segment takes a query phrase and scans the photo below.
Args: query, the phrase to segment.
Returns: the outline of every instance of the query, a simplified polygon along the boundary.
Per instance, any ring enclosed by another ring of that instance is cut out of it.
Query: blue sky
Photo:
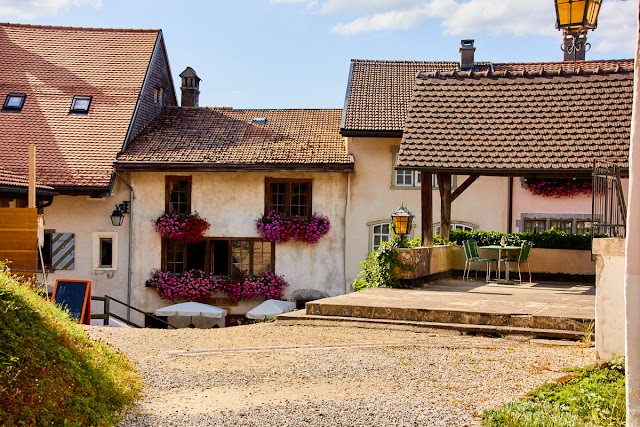
[[[225,106],[239,108],[342,108],[351,59],[459,60],[460,39],[475,38],[477,60],[499,62],[562,61],[561,34],[554,28],[555,16],[552,0],[217,0],[184,0],[180,1],[142,0],[0,0],[0,22],[111,28],[159,28],[163,30],[174,79],[187,66],[193,67],[202,79],[200,105],[205,106]],[[597,29],[588,36],[593,48],[587,54],[587,59],[608,59],[633,58],[636,33],[637,1],[604,0]]]

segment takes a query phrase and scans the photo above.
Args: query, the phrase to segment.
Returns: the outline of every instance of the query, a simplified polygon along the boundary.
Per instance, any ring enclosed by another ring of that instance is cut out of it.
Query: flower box
[[[329,219],[325,216],[315,214],[308,218],[304,217],[295,217],[291,218],[285,217],[273,211],[268,214],[262,216],[256,220],[256,225],[258,232],[263,239],[272,242],[281,243],[293,240],[314,244],[318,242],[322,236],[328,233],[331,227]]]
[[[201,242],[204,238],[204,234],[210,227],[209,222],[205,219],[200,217],[197,212],[193,214],[179,213],[171,211],[162,215],[153,221],[155,230],[164,238],[178,240],[188,244]]]

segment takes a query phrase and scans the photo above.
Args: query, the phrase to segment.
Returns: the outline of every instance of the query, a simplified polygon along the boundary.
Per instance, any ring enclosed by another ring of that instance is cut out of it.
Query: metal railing
[[[608,159],[594,161],[593,180],[592,213],[592,226],[591,228],[592,236],[605,235],[611,237],[626,237],[626,203],[621,180],[624,177],[628,176],[629,163],[628,159]]]
[[[104,308],[102,314],[98,313],[91,315],[91,319],[102,319],[105,326],[108,326],[111,317],[120,321],[131,327],[138,328],[142,328],[146,327],[137,324],[115,313],[111,309],[111,303],[113,302],[143,315],[145,319],[149,318],[156,322],[167,326],[167,328],[172,328],[177,329],[177,327],[167,322],[160,318],[140,310],[130,305],[112,297],[105,295],[104,297],[94,296],[90,297],[92,301],[99,301],[103,302]]]

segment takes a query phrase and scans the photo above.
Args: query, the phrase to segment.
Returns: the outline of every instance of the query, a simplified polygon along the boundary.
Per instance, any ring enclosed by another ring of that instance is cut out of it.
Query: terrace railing
[[[601,235],[605,235],[611,237],[626,237],[626,204],[622,182],[622,178],[628,176],[629,163],[628,159],[608,159],[594,161],[593,180],[592,213],[592,221],[591,228],[592,236]]]

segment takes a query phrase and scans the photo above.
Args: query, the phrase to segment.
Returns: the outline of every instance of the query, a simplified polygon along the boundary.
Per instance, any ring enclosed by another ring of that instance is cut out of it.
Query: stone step
[[[532,338],[542,338],[558,340],[568,340],[579,341],[584,340],[589,332],[584,330],[578,331],[525,327],[464,323],[449,323],[425,321],[372,318],[361,318],[349,316],[327,316],[306,314],[305,309],[277,316],[276,323],[280,325],[303,325],[360,327],[394,329],[445,329],[458,331],[462,333],[487,335],[491,336],[520,335]],[[593,333],[591,333],[591,342],[593,339]]]
[[[367,319],[376,320],[405,321],[435,324],[456,325],[471,325],[476,328],[483,326],[503,328],[522,329],[551,330],[574,332],[582,335],[586,329],[593,328],[593,318],[543,316],[533,314],[509,313],[508,308],[494,313],[455,310],[367,305],[359,305],[324,303],[320,301],[306,303],[306,314],[312,316]]]

